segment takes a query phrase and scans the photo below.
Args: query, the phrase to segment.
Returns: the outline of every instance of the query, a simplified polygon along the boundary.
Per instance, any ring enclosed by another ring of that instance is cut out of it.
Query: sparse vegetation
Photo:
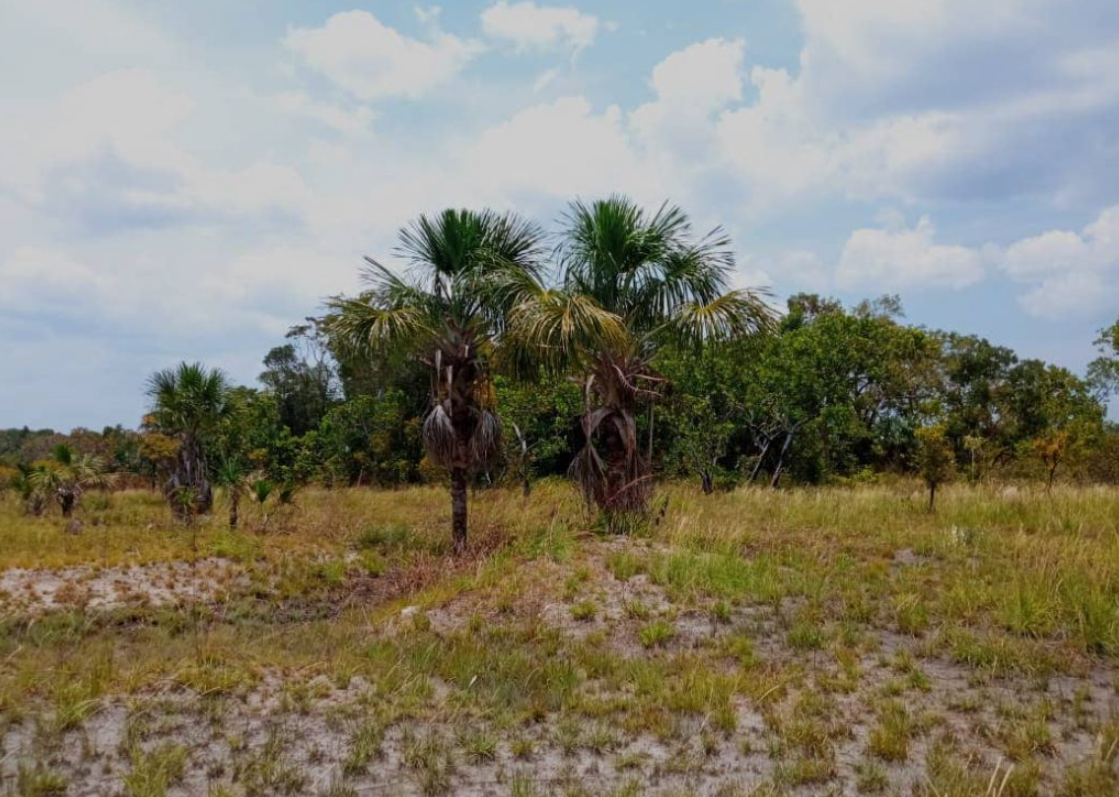
[[[1003,761],[994,782],[1003,794],[1109,794],[1116,776],[1119,664],[1116,660],[1119,496],[1105,489],[1037,486],[1008,496],[993,485],[953,484],[940,490],[937,514],[929,514],[920,484],[902,481],[886,486],[785,490],[746,489],[707,497],[699,485],[665,485],[670,508],[647,540],[586,534],[587,512],[573,486],[545,481],[526,500],[517,486],[478,493],[474,518],[480,532],[460,558],[448,559],[441,489],[303,491],[298,509],[262,530],[253,504],[235,535],[223,516],[201,517],[190,530],[171,523],[158,494],[121,491],[83,508],[92,532],[74,537],[24,513],[18,494],[0,499],[0,557],[38,573],[73,568],[46,603],[46,582],[0,573],[6,617],[0,642],[0,733],[21,752],[4,765],[2,788],[14,794],[52,794],[83,777],[125,794],[351,794],[387,776],[423,794],[453,793],[460,783],[506,775],[505,787],[551,794],[574,762],[594,760],[599,770],[584,786],[605,793],[634,788],[675,791],[724,778],[792,794],[847,784],[865,793],[892,793],[910,776],[928,779],[927,795],[986,793],[997,760]],[[359,557],[376,554],[382,564],[371,574]],[[247,723],[248,711],[261,712],[262,727]],[[102,741],[80,753],[84,737]]]

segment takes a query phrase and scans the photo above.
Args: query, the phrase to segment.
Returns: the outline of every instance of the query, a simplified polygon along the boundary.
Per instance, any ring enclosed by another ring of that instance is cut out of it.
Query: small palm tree
[[[42,478],[39,474],[47,468],[44,464],[29,465],[20,463],[17,467],[18,472],[14,480],[13,485],[24,504],[26,512],[34,517],[41,517],[45,509],[47,494],[38,486]]]
[[[240,503],[250,487],[250,474],[240,461],[233,457],[226,457],[219,465],[214,475],[217,484],[225,488],[229,504],[229,528],[234,529],[238,528]]]
[[[175,518],[188,521],[190,514],[206,514],[212,509],[213,491],[208,477],[205,450],[207,440],[229,409],[230,386],[223,372],[218,369],[208,369],[200,364],[183,362],[176,368],[159,371],[149,378],[147,393],[152,402],[152,420],[159,431],[175,438],[179,442],[173,474],[165,485],[165,492]]]
[[[531,296],[513,311],[511,345],[519,359],[543,358],[543,365],[557,369],[574,368],[581,376],[585,400],[582,428],[585,443],[571,467],[587,498],[612,518],[645,511],[651,492],[651,450],[641,450],[636,419],[641,404],[651,405],[660,393],[664,381],[654,369],[656,354],[665,343],[701,345],[706,341],[753,334],[770,328],[774,316],[761,290],[727,290],[727,279],[735,264],[729,240],[719,229],[695,239],[686,213],[667,203],[650,215],[626,197],[616,196],[589,205],[577,200],[565,213],[563,238],[558,249],[560,288]]]
[[[452,537],[455,551],[463,551],[467,537],[467,486],[469,473],[490,464],[500,450],[500,427],[495,411],[495,397],[489,367],[500,345],[509,309],[539,289],[538,270],[543,248],[540,228],[512,214],[501,215],[491,211],[447,210],[434,217],[422,216],[400,232],[397,253],[410,264],[410,273],[401,277],[369,257],[364,275],[369,288],[356,298],[335,297],[327,323],[328,332],[349,351],[383,361],[398,362],[401,355],[420,361],[431,373],[432,406],[423,424],[423,440],[430,459],[451,471]]]
[[[44,498],[52,495],[59,506],[64,518],[71,518],[75,507],[86,489],[109,486],[110,476],[106,473],[103,461],[99,458],[88,454],[78,455],[66,444],[59,444],[53,451],[51,460],[46,466],[33,470],[28,477],[31,488]]]

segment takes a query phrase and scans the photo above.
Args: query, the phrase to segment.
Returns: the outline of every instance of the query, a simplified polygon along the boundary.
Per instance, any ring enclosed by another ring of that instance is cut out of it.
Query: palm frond
[[[765,301],[766,292],[755,289],[743,289],[726,293],[705,304],[697,302],[686,302],[677,307],[664,329],[684,342],[699,345],[706,341],[721,340],[750,335],[771,329],[776,317],[774,309]]]
[[[428,454],[436,464],[447,467],[454,466],[457,456],[457,439],[453,422],[443,403],[439,402],[428,415],[424,422],[422,430],[422,436],[425,448]]]
[[[472,467],[485,467],[492,464],[501,450],[501,424],[496,414],[489,410],[483,409],[478,412],[476,425],[470,439],[470,463]]]
[[[592,297],[550,289],[519,304],[511,310],[508,332],[504,342],[506,362],[515,366],[536,365],[548,370],[561,371],[599,349],[625,347],[631,339],[621,318],[601,307]]]
[[[157,424],[163,431],[175,434],[196,432],[212,425],[227,409],[230,390],[229,380],[221,369],[208,369],[200,363],[183,362],[175,368],[158,371],[148,378],[147,393],[152,403],[152,412]]]

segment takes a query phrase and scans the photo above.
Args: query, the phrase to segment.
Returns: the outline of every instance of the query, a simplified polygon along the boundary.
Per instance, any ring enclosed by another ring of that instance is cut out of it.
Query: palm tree
[[[356,298],[337,297],[331,301],[326,329],[343,348],[358,355],[399,363],[401,355],[416,359],[430,371],[432,406],[423,423],[423,438],[428,456],[437,464],[447,467],[451,476],[452,538],[455,552],[464,550],[467,536],[467,484],[470,473],[491,463],[500,450],[500,425],[495,412],[495,394],[490,379],[490,364],[499,346],[509,309],[540,288],[538,283],[543,237],[539,227],[512,214],[500,215],[492,211],[447,210],[433,217],[422,216],[400,231],[397,252],[411,267],[403,277],[368,257],[363,276],[369,288]]]
[[[773,315],[762,291],[750,289],[727,291],[727,279],[735,265],[729,239],[719,228],[700,238],[693,237],[689,218],[680,208],[666,204],[650,215],[626,197],[615,196],[592,203],[573,202],[564,216],[564,232],[558,251],[560,288],[532,296],[515,308],[511,317],[511,346],[519,358],[543,357],[544,366],[575,369],[581,376],[586,404],[581,423],[585,442],[571,467],[588,500],[603,510],[611,527],[624,516],[645,512],[651,492],[651,449],[643,451],[638,439],[636,416],[642,403],[651,408],[665,381],[654,370],[655,355],[667,343],[701,346],[705,341],[753,334],[771,327]]]
[[[34,517],[41,517],[45,508],[46,501],[44,492],[38,488],[37,483],[42,477],[37,474],[46,469],[44,464],[28,465],[20,462],[17,466],[18,471],[13,484],[24,504],[26,512]]]
[[[205,450],[207,439],[215,430],[229,408],[230,385],[220,369],[208,369],[199,363],[182,362],[177,368],[158,371],[149,378],[147,392],[152,402],[152,418],[158,430],[177,439],[179,444],[173,473],[164,488],[173,513],[179,520],[188,520],[192,514],[206,514],[212,509],[213,491],[208,477]]]
[[[240,503],[250,486],[250,473],[236,457],[226,457],[221,462],[215,472],[215,482],[226,489],[229,503],[229,529],[238,529]]]
[[[78,455],[66,444],[58,444],[52,454],[52,458],[46,465],[31,472],[28,478],[31,488],[43,499],[52,495],[58,504],[64,518],[71,518],[75,507],[85,490],[92,487],[103,487],[109,484],[110,478],[101,459],[88,454]]]

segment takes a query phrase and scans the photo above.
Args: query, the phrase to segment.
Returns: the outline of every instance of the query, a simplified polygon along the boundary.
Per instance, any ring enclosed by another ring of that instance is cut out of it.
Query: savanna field
[[[11,493],[0,501],[0,790],[9,795],[489,795],[972,795],[1101,797],[1119,792],[1119,490],[1101,487],[947,486],[931,513],[920,482],[777,490],[746,488],[704,496],[693,483],[659,487],[650,526],[631,535],[606,534],[569,481],[542,481],[526,499],[518,488],[473,491],[468,549],[451,555],[446,487],[303,489],[291,503],[244,507],[239,531],[227,528],[221,491],[212,516],[173,524],[162,494],[142,490],[86,493],[81,534],[67,534],[59,517],[31,518]]]

